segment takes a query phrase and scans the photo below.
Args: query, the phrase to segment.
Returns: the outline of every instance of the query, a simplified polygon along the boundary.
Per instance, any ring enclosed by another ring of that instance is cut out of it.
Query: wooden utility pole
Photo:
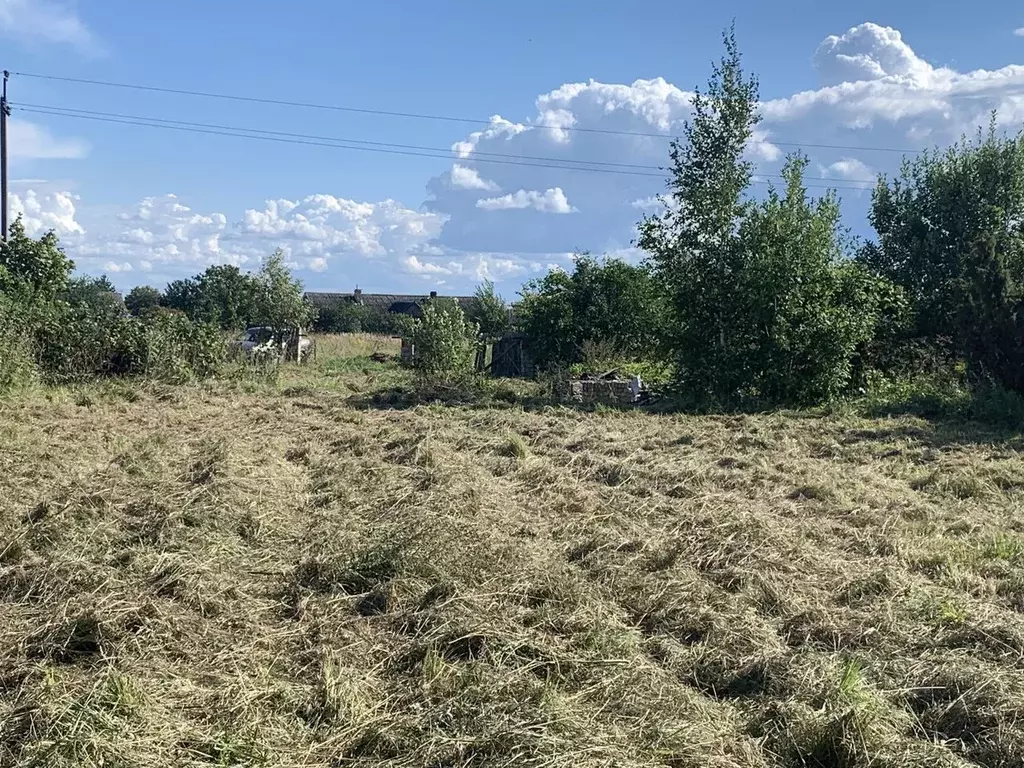
[[[3,242],[7,242],[8,232],[8,155],[7,132],[7,120],[10,110],[7,100],[7,85],[9,77],[9,71],[3,70],[2,93],[0,100],[0,228],[0,238]]]

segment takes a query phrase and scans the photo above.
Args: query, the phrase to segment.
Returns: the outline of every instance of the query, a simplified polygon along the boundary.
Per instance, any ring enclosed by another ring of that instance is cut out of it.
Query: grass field
[[[1022,766],[1024,756],[1024,440],[975,425],[821,415],[696,416],[518,406],[374,408],[366,395],[403,379],[395,364],[370,361],[375,341],[322,339],[314,367],[286,369],[275,384],[229,378],[188,389],[111,383],[71,390],[37,390],[0,401],[0,766],[618,766],[929,766]]]

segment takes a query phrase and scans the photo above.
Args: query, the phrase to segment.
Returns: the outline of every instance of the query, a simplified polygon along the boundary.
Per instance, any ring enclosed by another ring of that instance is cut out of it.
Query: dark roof
[[[414,295],[362,293],[359,297],[359,303],[365,306],[388,312],[407,312],[413,306],[420,306],[431,298],[429,295]],[[356,303],[355,293],[314,292],[305,292],[305,298],[313,305],[320,308],[325,308],[345,303]],[[463,310],[468,309],[475,297],[459,296],[444,296],[439,294],[436,298],[456,300]]]

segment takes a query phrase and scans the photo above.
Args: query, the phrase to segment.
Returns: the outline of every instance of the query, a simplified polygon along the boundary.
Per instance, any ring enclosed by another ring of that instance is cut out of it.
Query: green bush
[[[0,294],[0,393],[28,385],[36,379],[38,373],[32,354],[31,338],[24,327],[16,307]]]
[[[144,339],[140,323],[129,316],[83,304],[73,306],[59,303],[36,308],[34,343],[37,360],[41,373],[46,380],[53,383],[66,383],[107,376],[122,376],[140,373],[143,367]]]
[[[418,371],[425,376],[441,379],[454,379],[473,372],[473,355],[477,347],[479,335],[478,328],[474,323],[468,321],[460,307],[454,301],[436,300],[426,303],[422,317],[412,324],[411,338],[415,348],[414,364]]]
[[[588,362],[587,357],[594,358],[594,347],[601,347],[605,358],[618,361],[651,359],[658,356],[665,312],[664,298],[651,269],[612,258],[599,260],[585,253],[577,255],[572,274],[555,269],[542,278],[531,281],[523,288],[522,299],[517,308],[519,323],[528,340],[530,354],[540,367],[550,369]]]
[[[104,377],[145,376],[165,381],[184,381],[209,377],[215,373],[224,359],[224,340],[215,326],[194,323],[182,315],[173,313],[159,313],[145,320],[120,313],[97,311],[95,307],[82,304],[75,306],[55,303],[33,308],[31,347],[40,376],[49,383],[63,384]]]
[[[873,196],[870,220],[877,233],[877,241],[865,244],[858,259],[903,288],[910,302],[909,335],[930,339],[949,338],[978,380],[992,378],[1003,387],[1024,393],[1024,160],[1024,132],[1010,137],[1001,136],[994,116],[987,133],[979,129],[975,141],[964,139],[946,150],[921,153],[916,159],[906,161],[896,179],[880,179]]]
[[[181,315],[167,313],[155,315],[143,324],[145,356],[142,373],[151,378],[172,383],[208,378],[216,373],[225,360],[226,348],[224,339],[218,328],[210,324],[198,324]]]

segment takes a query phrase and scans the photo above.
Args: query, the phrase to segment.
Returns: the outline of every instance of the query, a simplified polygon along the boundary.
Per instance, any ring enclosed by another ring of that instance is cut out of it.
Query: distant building
[[[379,312],[391,314],[403,314],[420,319],[425,304],[431,299],[441,298],[455,300],[464,311],[468,311],[475,297],[459,296],[440,296],[435,290],[426,295],[380,294],[366,293],[357,288],[351,293],[315,292],[305,292],[305,298],[310,304],[321,310],[336,308],[348,304],[357,304]]]

